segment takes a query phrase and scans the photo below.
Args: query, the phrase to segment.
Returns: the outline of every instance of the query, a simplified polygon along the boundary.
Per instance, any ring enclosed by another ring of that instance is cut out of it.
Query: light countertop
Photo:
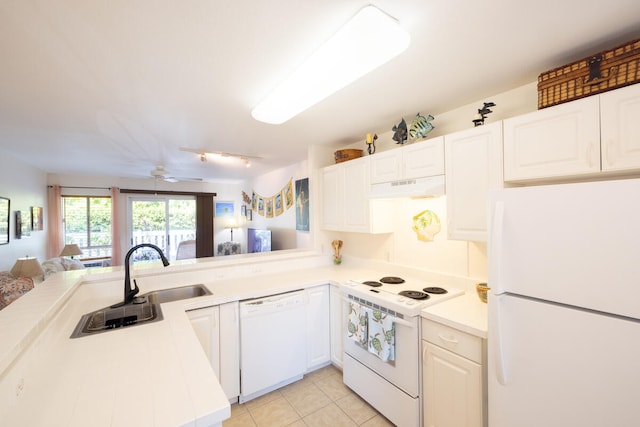
[[[421,317],[438,322],[479,337],[485,339],[487,338],[488,321],[487,320],[487,304],[480,301],[475,292],[467,291],[464,295],[427,307],[421,311]]]
[[[0,313],[0,328],[4,342],[0,343],[0,395],[5,397],[0,403],[0,418],[9,425],[118,426],[185,426],[218,425],[231,414],[229,403],[201,347],[185,311],[357,278],[389,274],[388,265],[377,268],[369,263],[336,266],[306,258],[276,268],[253,264],[211,270],[199,266],[194,271],[179,267],[136,272],[141,293],[202,282],[213,294],[162,304],[163,321],[125,328],[75,339],[69,338],[82,314],[111,305],[121,300],[123,291],[122,272],[59,275],[49,279]],[[430,307],[422,315],[482,335],[483,324],[479,318],[485,309],[484,336],[486,338],[486,307],[472,294],[477,304],[472,304],[468,294]]]

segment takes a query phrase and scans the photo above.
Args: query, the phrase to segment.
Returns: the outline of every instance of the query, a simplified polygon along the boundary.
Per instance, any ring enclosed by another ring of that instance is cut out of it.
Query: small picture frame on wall
[[[0,197],[0,245],[8,244],[10,239],[9,229],[10,221],[10,198]]]
[[[242,205],[241,208],[241,215],[246,217],[247,213],[247,210],[246,205]]]
[[[34,231],[42,231],[43,229],[43,208],[41,207],[31,207],[31,229]]]
[[[16,239],[21,239],[30,237],[31,225],[31,220],[29,217],[29,211],[16,211],[15,213],[16,221],[16,225],[15,229]]]
[[[216,202],[215,205],[215,216],[218,217],[233,217],[234,215],[234,203],[232,202],[226,202],[222,201],[220,202]]]
[[[248,208],[246,217],[248,221],[252,221],[252,214],[253,210]]]

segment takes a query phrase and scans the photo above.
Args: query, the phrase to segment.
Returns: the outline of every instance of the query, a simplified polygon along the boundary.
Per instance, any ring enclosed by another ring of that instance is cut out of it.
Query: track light
[[[248,158],[243,158],[243,159],[245,163],[246,168],[250,168],[251,166],[251,164]]]
[[[200,157],[201,162],[206,162],[207,159],[206,154],[207,153],[202,153],[201,152]]]

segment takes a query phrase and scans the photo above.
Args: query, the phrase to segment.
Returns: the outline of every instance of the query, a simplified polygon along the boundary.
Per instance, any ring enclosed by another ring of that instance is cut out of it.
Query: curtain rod
[[[217,196],[217,193],[198,192],[182,191],[174,191],[152,190],[148,190],[126,189],[119,189],[120,193],[127,194],[135,194],[158,195],[176,195],[199,196],[210,196],[214,197]]]
[[[69,189],[96,189],[107,190],[111,190],[112,187],[100,187],[82,186],[59,186],[60,188]],[[49,185],[46,187],[51,188],[53,187],[53,185]]]

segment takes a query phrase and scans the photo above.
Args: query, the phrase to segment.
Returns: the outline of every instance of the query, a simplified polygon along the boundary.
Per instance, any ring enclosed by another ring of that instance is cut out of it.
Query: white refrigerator
[[[490,194],[489,282],[488,387],[489,427],[606,427],[640,426],[640,179],[502,189]]]

